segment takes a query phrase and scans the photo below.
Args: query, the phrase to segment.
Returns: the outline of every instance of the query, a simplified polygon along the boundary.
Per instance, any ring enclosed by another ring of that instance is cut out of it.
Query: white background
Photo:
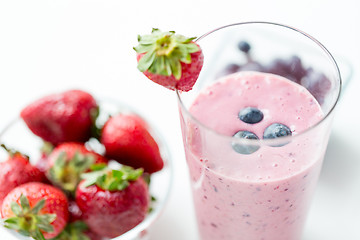
[[[133,48],[137,43],[137,34],[149,33],[154,26],[163,30],[175,30],[179,33],[189,36],[199,36],[217,27],[235,22],[257,20],[278,22],[296,27],[312,35],[325,45],[335,55],[344,57],[350,61],[354,68],[354,74],[351,83],[344,93],[337,110],[332,134],[322,173],[303,240],[360,240],[360,115],[359,111],[360,95],[360,81],[358,80],[360,64],[360,7],[356,0],[331,1],[327,0],[311,0],[293,1],[281,0],[264,1],[248,0],[226,1],[187,0],[179,1],[151,0],[146,1],[98,0],[0,0],[0,129],[16,116],[22,107],[32,100],[45,94],[71,88],[80,88],[88,91],[97,96],[109,96],[134,106],[146,115],[159,127],[169,146],[175,163],[175,177],[174,188],[167,208],[153,228],[151,240],[197,240],[196,224],[193,213],[187,169],[185,163],[175,93],[150,82],[136,68],[135,54]],[[0,239],[13,240],[10,236],[0,231]]]

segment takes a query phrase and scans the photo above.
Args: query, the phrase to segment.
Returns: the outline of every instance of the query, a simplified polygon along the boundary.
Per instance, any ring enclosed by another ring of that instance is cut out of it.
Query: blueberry
[[[224,69],[217,74],[217,77],[220,77],[228,75],[239,71],[240,67],[241,66],[235,63],[231,63],[227,65],[226,65]]]
[[[247,62],[248,63],[242,65],[240,69],[242,71],[252,71],[265,72],[266,70],[263,65],[262,65],[258,62],[252,61],[251,61]]]
[[[288,79],[297,83],[300,83],[301,79],[306,75],[306,69],[303,67],[301,59],[298,56],[294,55],[289,58],[277,58],[270,62],[270,63],[267,67],[266,72],[276,74],[284,77]]]
[[[255,152],[260,148],[258,145],[254,145],[242,144],[233,142],[232,144],[232,148],[238,153],[243,154],[251,154]],[[247,131],[239,131],[232,136],[236,138],[249,139],[257,140],[259,139],[254,133]]]
[[[323,104],[328,93],[331,88],[331,82],[323,73],[319,72],[317,72],[311,68],[309,68],[305,77],[302,78],[300,84],[306,88],[315,98],[321,106]]]
[[[265,129],[263,137],[265,139],[273,139],[281,137],[290,136],[292,135],[291,129],[285,125],[278,123],[273,123]],[[274,147],[279,147],[284,145],[286,144],[282,144],[280,145],[270,145]]]
[[[241,120],[246,123],[253,124],[260,122],[263,118],[263,114],[259,109],[252,107],[246,107],[239,112],[239,116],[240,120]]]
[[[271,61],[269,65],[267,67],[266,71],[269,73],[276,74],[281,76],[285,76],[289,75],[289,64],[287,60],[280,58],[275,58],[275,59]]]
[[[238,44],[238,46],[239,50],[245,53],[248,53],[250,51],[251,47],[249,43],[245,41],[240,41]]]
[[[294,55],[289,59],[290,72],[292,76],[296,79],[295,82],[300,83],[301,79],[306,75],[306,69],[303,67],[301,59],[298,56]]]

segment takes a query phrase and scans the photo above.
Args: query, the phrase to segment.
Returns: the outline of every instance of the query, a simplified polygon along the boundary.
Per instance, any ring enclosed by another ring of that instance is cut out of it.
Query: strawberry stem
[[[54,166],[50,168],[49,175],[50,180],[56,185],[60,187],[67,192],[73,195],[77,186],[77,185],[81,179],[81,174],[89,170],[91,166],[95,161],[94,157],[90,154],[82,154],[77,151],[71,159],[67,160],[66,152],[61,152],[58,157],[55,161]]]
[[[8,153],[11,158],[17,155],[20,155],[28,159],[29,159],[29,156],[26,155],[14,149],[10,148],[8,148],[5,144],[1,144],[0,146]]]

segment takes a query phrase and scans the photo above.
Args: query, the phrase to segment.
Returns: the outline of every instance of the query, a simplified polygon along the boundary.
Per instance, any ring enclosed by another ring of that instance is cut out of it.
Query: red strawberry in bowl
[[[35,162],[35,166],[42,172],[45,173],[48,168],[48,157],[50,153],[51,153],[54,148],[54,147],[51,143],[47,142],[43,142],[43,144],[40,150],[40,157],[37,158],[39,159]]]
[[[158,29],[153,29],[151,35],[138,36],[139,45],[134,48],[137,53],[138,69],[146,75],[152,81],[172,90],[188,91],[191,90],[199,75],[203,65],[203,54],[199,45],[194,42],[194,38],[188,38],[177,34],[173,31],[166,32],[162,32]]]
[[[89,93],[79,90],[70,90],[63,92],[54,94],[43,97],[26,106],[21,112],[20,116],[34,134],[40,137],[44,140],[56,145],[63,142],[73,141],[78,142],[85,142],[90,138],[93,124],[98,113],[98,107],[95,99]]]
[[[91,231],[87,225],[82,219],[82,213],[75,201],[70,200],[68,209],[69,211],[69,219],[68,223],[63,231],[56,237],[50,240],[102,240],[103,238],[99,236],[95,233]]]
[[[13,189],[6,197],[1,208],[1,216],[5,219],[4,224],[7,228],[13,229],[26,236],[30,236],[37,240],[50,239],[57,236],[66,226],[68,219],[68,200],[62,191],[50,185],[36,182],[31,182],[19,186]]]
[[[46,172],[46,175],[51,182],[65,191],[70,193],[74,193],[77,185],[81,181],[80,176],[81,174],[90,170],[91,165],[96,164],[107,164],[107,159],[101,155],[97,153],[86,148],[86,147],[83,143],[67,142],[58,145],[49,155],[47,161],[48,168]]]
[[[135,170],[129,166],[124,166],[118,170],[104,169],[84,174],[85,180],[81,181],[76,192],[76,202],[82,213],[82,218],[87,224],[92,231],[102,237],[113,238],[122,234],[130,230],[143,221],[149,210],[150,198],[147,185],[141,176],[142,174],[142,169]]]
[[[65,228],[59,235],[54,238],[50,239],[53,240],[102,240],[103,238],[99,236],[90,230],[89,229],[86,223],[80,220],[76,220],[78,221],[69,222]]]
[[[120,113],[108,119],[102,129],[100,142],[104,145],[106,151],[106,155],[109,159],[113,159],[123,164],[137,168],[143,168],[145,172],[150,173],[156,172],[162,169],[164,165],[164,163],[159,150],[159,146],[149,131],[149,127],[143,119],[136,114]]]
[[[0,207],[1,207],[3,200],[10,191],[16,187],[22,184],[30,182],[40,182],[45,180],[44,174],[29,162],[29,157],[17,151],[9,149],[3,144],[1,146],[8,152],[9,156],[7,160],[3,162],[0,162]]]

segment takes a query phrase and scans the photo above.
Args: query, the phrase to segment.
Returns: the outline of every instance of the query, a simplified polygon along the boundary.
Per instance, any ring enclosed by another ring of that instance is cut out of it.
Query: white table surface
[[[81,88],[90,92],[97,96],[109,96],[132,105],[146,114],[160,129],[170,147],[175,165],[175,181],[170,201],[161,217],[153,227],[150,240],[197,240],[197,233],[183,148],[175,93],[150,82],[136,69],[135,53],[132,48],[137,44],[137,34],[149,33],[154,26],[163,30],[174,30],[187,36],[198,36],[214,28],[234,22],[256,20],[280,22],[299,28],[317,38],[332,52],[349,60],[355,68],[353,78],[338,107],[333,129],[322,173],[303,238],[305,240],[360,240],[360,138],[359,88],[360,49],[359,4],[354,0],[333,1],[323,0],[288,1],[284,0],[262,1],[216,1],[194,0],[173,1],[157,0],[148,1],[94,0],[0,0],[0,128],[17,115],[21,108],[36,97],[53,92],[73,88]],[[14,239],[0,230],[0,240],[10,240]]]

